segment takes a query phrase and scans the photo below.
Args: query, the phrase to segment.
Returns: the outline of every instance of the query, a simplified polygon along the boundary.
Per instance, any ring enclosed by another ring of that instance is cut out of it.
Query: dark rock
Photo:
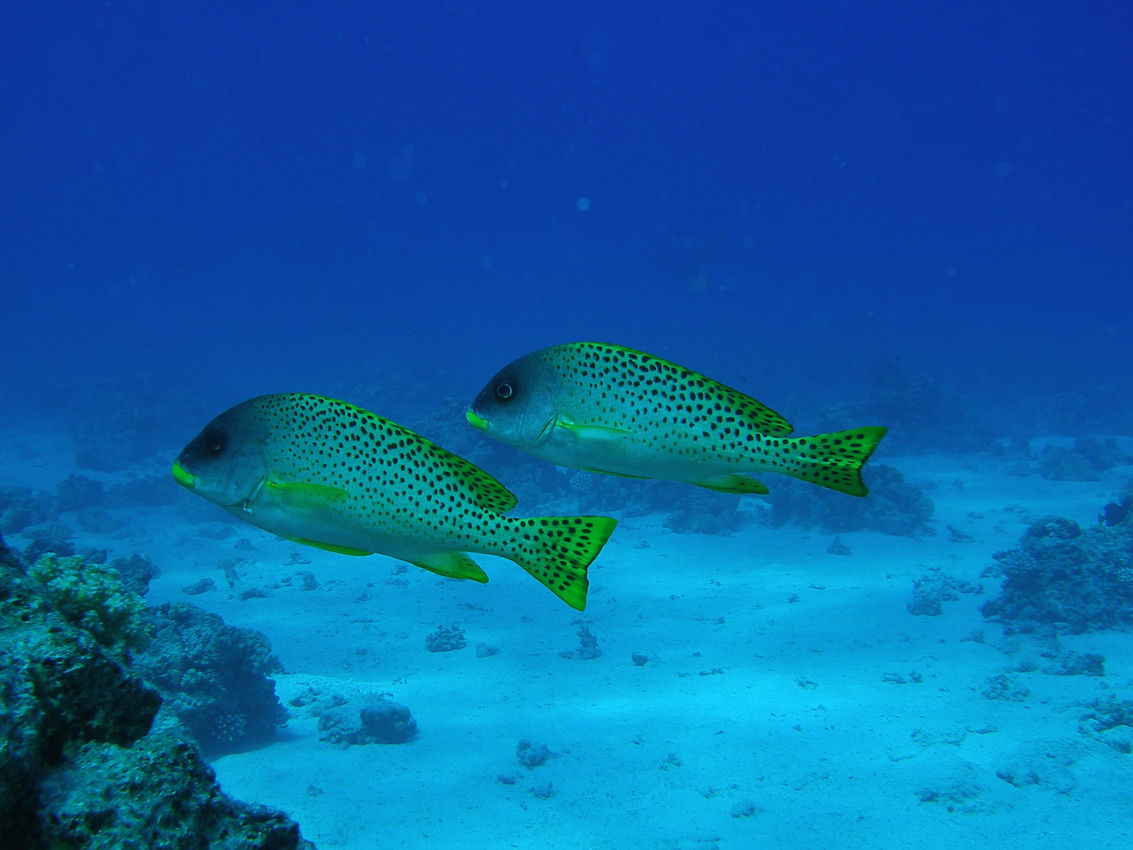
[[[520,764],[526,767],[534,767],[542,765],[550,758],[558,756],[547,745],[540,743],[535,743],[525,739],[517,743],[516,755]]]
[[[298,825],[279,812],[237,802],[221,792],[213,772],[190,744],[167,733],[145,737],[130,749],[94,743],[83,746],[71,762],[53,774],[42,786],[43,803],[52,816],[43,823],[44,846],[77,847],[135,847],[204,850],[287,850],[314,847],[299,834]]]
[[[445,652],[459,650],[466,646],[466,641],[463,629],[456,625],[446,627],[440,625],[437,630],[427,635],[425,641],[427,650],[431,652]]]
[[[841,538],[836,536],[831,544],[827,549],[827,553],[832,555],[849,556],[852,554],[851,548],[842,541]]]
[[[183,594],[190,595],[199,595],[211,590],[216,590],[216,584],[214,580],[210,578],[203,578],[181,588]]]
[[[372,699],[360,709],[342,705],[324,708],[319,713],[318,727],[320,740],[343,745],[388,744],[402,744],[413,740],[417,734],[417,724],[408,707],[380,696]]]

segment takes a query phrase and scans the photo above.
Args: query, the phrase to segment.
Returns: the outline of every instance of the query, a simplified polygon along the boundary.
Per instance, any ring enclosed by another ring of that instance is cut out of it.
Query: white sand
[[[1066,483],[1013,477],[980,457],[890,459],[936,501],[935,535],[913,540],[868,533],[842,535],[852,556],[828,555],[832,534],[751,526],[729,537],[672,534],[659,517],[625,520],[593,569],[588,611],[574,613],[509,561],[482,558],[490,584],[450,582],[381,557],[353,558],[302,548],[233,522],[217,509],[215,524],[196,523],[198,504],[131,515],[127,532],[101,540],[80,534],[79,546],[108,545],[114,554],[147,553],[161,570],[147,601],[187,600],[267,634],[288,672],[276,680],[284,703],[309,686],[348,696],[385,692],[411,708],[421,731],[412,744],[341,748],[319,741],[314,716],[301,708],[270,747],[219,758],[214,765],[224,788],[234,796],[285,810],[320,848],[678,848],[1045,848],[1075,843],[1095,849],[1133,847],[1133,756],[1123,755],[1078,731],[1084,703],[1108,694],[1133,698],[1133,639],[1123,632],[1063,638],[1062,649],[1105,654],[1105,678],[1016,674],[1031,696],[1024,701],[992,700],[980,694],[989,678],[1020,663],[1000,649],[1000,629],[978,613],[999,585],[979,578],[995,551],[1013,547],[1030,517],[1054,512],[1088,523],[1133,473],[1115,469],[1101,483]],[[985,587],[983,594],[946,603],[940,617],[911,616],[906,610],[914,579],[932,568]],[[469,646],[449,654],[426,652],[425,634],[449,622],[463,626]],[[21,484],[54,487],[39,443],[23,454]],[[241,587],[260,586],[271,595],[241,602],[215,564],[240,556]],[[533,769],[518,765],[515,746],[522,738],[546,744],[560,755]],[[559,656],[577,647],[580,622],[597,634],[603,654],[593,661]],[[1040,783],[1015,788],[996,773],[1020,764],[1039,773]],[[187,597],[180,588],[202,577],[214,578],[219,590]],[[313,571],[320,588],[299,590],[298,570]],[[948,524],[973,536],[974,542],[949,542]],[[201,535],[227,525],[236,532],[220,541]],[[499,648],[497,655],[477,658],[478,642]],[[650,656],[643,667],[630,661],[635,651]],[[250,552],[234,548],[240,537],[253,542]],[[925,788],[944,796],[922,802]],[[311,563],[288,564],[295,553]]]

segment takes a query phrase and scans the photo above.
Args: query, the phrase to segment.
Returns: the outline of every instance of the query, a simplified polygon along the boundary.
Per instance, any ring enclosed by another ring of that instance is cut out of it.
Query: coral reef
[[[986,448],[994,432],[980,409],[957,391],[943,384],[929,373],[912,371],[897,356],[883,359],[874,370],[869,398],[865,401],[834,406],[824,412],[817,429],[821,431],[839,430],[857,423],[885,424],[890,429],[886,445],[900,447],[902,451],[946,450],[953,451],[971,451]]]
[[[21,533],[30,526],[49,521],[53,516],[53,508],[51,496],[41,491],[34,492],[28,487],[5,487],[0,489],[0,534],[12,534]]]
[[[985,576],[1002,575],[1004,579],[1000,595],[983,606],[984,616],[999,619],[1007,632],[1034,632],[1049,628],[1062,633],[1077,633],[1096,630],[1133,627],[1133,512],[1122,511],[1120,506],[1133,498],[1133,484],[1127,486],[1120,499],[1103,509],[1103,522],[1084,530],[1073,520],[1054,516],[1044,517],[1031,524],[1022,536],[1017,547],[994,555],[997,566],[985,571]]]
[[[924,616],[938,616],[943,613],[942,602],[959,600],[960,594],[980,594],[982,589],[954,576],[946,575],[938,568],[933,568],[925,575],[913,581],[914,590],[906,607],[910,614]]]
[[[286,721],[287,713],[276,696],[274,680],[268,677],[280,668],[266,637],[257,631],[226,625],[222,618],[188,603],[171,603],[149,610],[153,638],[146,648],[135,656],[135,665],[161,693],[174,713],[203,747],[210,750],[226,750],[270,739],[278,726]]]
[[[110,847],[144,847],[159,850],[287,850],[313,847],[299,836],[298,826],[282,815],[234,801],[219,790],[213,774],[191,745],[169,734],[150,731],[162,699],[138,674],[129,670],[86,631],[73,624],[58,611],[44,586],[30,577],[0,539],[0,691],[4,696],[4,711],[0,713],[0,820],[5,850],[36,850],[45,846],[83,850]]]
[[[80,556],[59,557],[54,554],[44,554],[29,568],[28,575],[43,585],[53,605],[70,623],[86,631],[102,646],[121,657],[145,645],[149,639],[151,626],[147,607],[141,597],[127,589],[116,569],[86,560]]]
[[[678,534],[694,533],[727,536],[754,520],[756,514],[739,510],[743,501],[733,495],[716,493],[701,488],[685,486],[678,496],[667,501],[664,527]]]
[[[76,554],[73,539],[73,531],[64,523],[54,518],[25,528],[22,534],[31,541],[23,550],[22,557],[26,562],[35,562],[42,554],[51,553],[61,556],[68,556]]]
[[[59,512],[80,511],[88,508],[105,506],[104,483],[73,472],[68,478],[56,484],[56,491],[55,510]]]
[[[906,482],[899,470],[884,464],[874,464],[867,468],[866,479],[871,492],[867,498],[855,499],[802,482],[790,480],[779,482],[769,498],[772,506],[768,522],[776,528],[792,523],[808,528],[818,527],[827,532],[837,534],[869,529],[896,536],[916,536],[924,531],[933,514],[934,505],[921,489]]]
[[[1130,462],[1130,458],[1121,451],[1115,440],[1109,439],[1103,442],[1093,438],[1087,437],[1076,440],[1072,449],[1048,444],[1044,446],[1039,459],[1038,472],[1044,478],[1060,481],[1099,481],[1103,473],[1119,464]]]

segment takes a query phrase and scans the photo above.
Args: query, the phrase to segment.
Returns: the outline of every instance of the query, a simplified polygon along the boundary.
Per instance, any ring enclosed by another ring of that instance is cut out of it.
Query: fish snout
[[[485,419],[477,414],[474,410],[470,408],[466,412],[466,418],[470,425],[478,430],[487,432],[489,428],[489,420]]]
[[[171,469],[172,474],[177,483],[189,489],[195,489],[197,478],[182,467],[179,462],[174,462]]]

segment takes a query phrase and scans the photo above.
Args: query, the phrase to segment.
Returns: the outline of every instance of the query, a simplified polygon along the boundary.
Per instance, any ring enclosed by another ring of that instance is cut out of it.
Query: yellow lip
[[[470,408],[466,413],[466,418],[471,425],[475,428],[482,431],[487,431],[489,426],[489,421],[481,417],[472,410]]]
[[[191,489],[195,487],[196,477],[185,470],[179,463],[175,462],[172,466],[171,472],[175,480],[181,485]]]

